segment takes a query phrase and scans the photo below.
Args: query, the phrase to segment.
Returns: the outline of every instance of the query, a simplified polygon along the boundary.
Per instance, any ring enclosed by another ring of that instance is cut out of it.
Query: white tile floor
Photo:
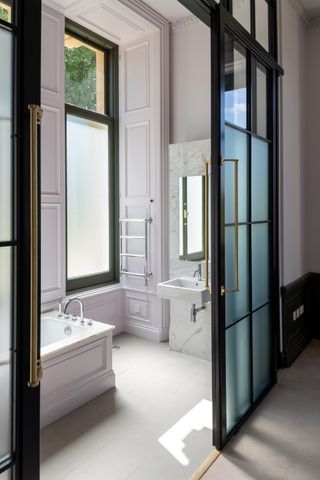
[[[41,436],[41,480],[187,480],[212,450],[211,441],[210,419],[211,407],[211,367],[208,362],[178,353],[169,351],[168,344],[158,344],[133,336],[122,334],[114,338],[114,344],[120,345],[120,349],[113,352],[117,389],[102,395],[43,430]]]

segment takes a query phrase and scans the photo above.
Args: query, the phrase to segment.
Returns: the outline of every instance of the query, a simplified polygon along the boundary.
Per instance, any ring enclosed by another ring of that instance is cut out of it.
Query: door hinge
[[[225,288],[223,284],[221,287],[220,293],[222,297],[225,295]]]

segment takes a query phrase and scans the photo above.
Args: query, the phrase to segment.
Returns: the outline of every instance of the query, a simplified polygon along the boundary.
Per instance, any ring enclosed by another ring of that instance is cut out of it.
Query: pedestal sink
[[[181,277],[157,284],[157,292],[160,297],[165,299],[182,301],[193,304],[198,305],[203,305],[211,300],[211,296],[209,290],[205,286],[205,282],[201,280],[198,280],[192,277]]]

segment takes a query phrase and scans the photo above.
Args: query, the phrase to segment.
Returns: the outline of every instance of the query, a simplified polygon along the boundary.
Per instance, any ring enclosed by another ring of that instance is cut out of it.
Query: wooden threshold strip
[[[223,452],[216,450],[218,449],[214,449],[203,462],[193,474],[189,479],[190,480],[201,480],[201,479],[211,466],[217,459],[220,455]]]

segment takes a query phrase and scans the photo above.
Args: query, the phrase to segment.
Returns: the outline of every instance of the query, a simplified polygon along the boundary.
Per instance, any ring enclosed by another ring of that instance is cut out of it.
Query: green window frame
[[[104,112],[102,113],[66,103],[65,108],[66,154],[66,289],[67,293],[102,287],[119,281],[119,264],[118,260],[119,254],[118,238],[119,234],[119,140],[119,106],[118,67],[119,50],[117,45],[67,19],[65,33],[85,44],[104,53]],[[109,270],[99,273],[69,278],[68,273],[68,207],[67,202],[68,180],[67,176],[68,158],[68,146],[67,123],[68,116],[74,117],[108,126],[108,184],[109,194],[108,201],[109,212],[105,212],[109,217]],[[96,91],[96,106],[98,103]]]

